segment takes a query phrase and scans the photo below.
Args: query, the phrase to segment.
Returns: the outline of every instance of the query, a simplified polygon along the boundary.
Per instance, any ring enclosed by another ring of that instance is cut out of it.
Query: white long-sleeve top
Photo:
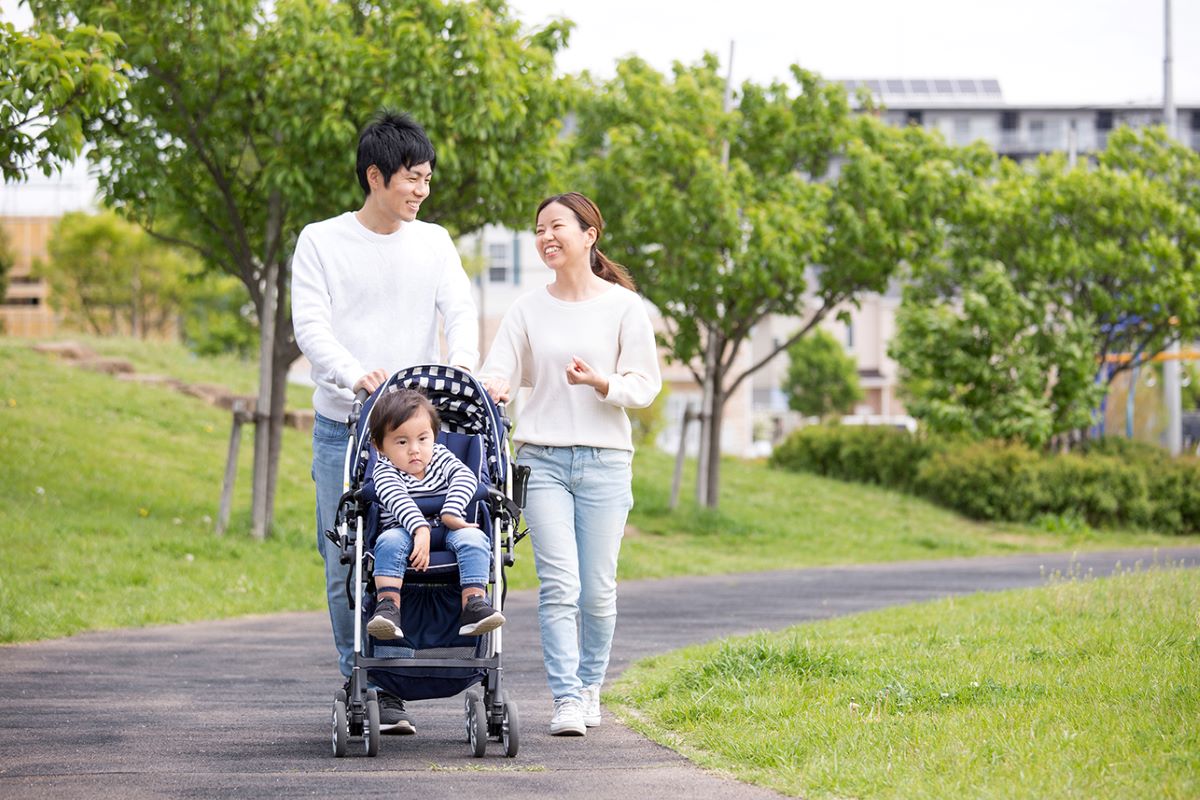
[[[440,444],[435,444],[430,462],[422,478],[418,478],[395,467],[383,454],[379,453],[372,475],[381,511],[381,529],[402,527],[414,534],[420,526],[429,524],[413,499],[415,497],[446,494],[442,512],[466,519],[466,507],[476,491],[478,480],[472,471],[447,448]]]
[[[297,343],[312,365],[314,410],[331,419],[345,420],[353,404],[352,386],[361,376],[377,368],[391,373],[414,364],[446,362],[473,370],[478,360],[478,319],[470,284],[452,239],[443,227],[419,221],[405,222],[394,234],[377,234],[361,224],[352,211],[305,227],[299,236],[292,263],[292,313]],[[443,318],[449,354],[441,359],[438,331],[438,314]]]
[[[519,415],[513,435],[514,442],[548,446],[586,446],[633,450],[630,423],[624,409],[646,407],[654,400],[662,386],[653,329],[641,297],[616,284],[597,297],[573,303],[556,299],[543,287],[521,296],[506,313],[480,373],[482,379],[497,378],[507,380],[513,388],[529,386],[532,390]],[[569,385],[565,371],[575,355],[609,378],[607,396],[586,385]]]

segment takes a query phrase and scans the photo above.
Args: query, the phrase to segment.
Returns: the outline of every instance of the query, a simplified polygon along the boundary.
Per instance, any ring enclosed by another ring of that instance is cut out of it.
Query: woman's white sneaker
[[[585,686],[581,691],[583,708],[582,713],[584,722],[587,727],[595,727],[600,725],[602,721],[601,717],[600,702],[600,684]]]
[[[586,735],[586,725],[584,720],[583,705],[579,700],[571,697],[565,697],[554,700],[554,710],[550,725],[550,735],[581,736]]]

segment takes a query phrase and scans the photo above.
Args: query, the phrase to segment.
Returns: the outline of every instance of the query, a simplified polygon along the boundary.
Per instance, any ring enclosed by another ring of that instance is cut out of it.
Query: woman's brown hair
[[[535,218],[550,204],[557,203],[571,210],[583,231],[593,227],[597,232],[597,238],[591,249],[590,263],[593,273],[610,283],[614,283],[636,292],[636,285],[626,268],[610,259],[599,250],[598,243],[604,228],[604,221],[599,209],[593,201],[578,192],[568,192],[547,197],[538,207]]]

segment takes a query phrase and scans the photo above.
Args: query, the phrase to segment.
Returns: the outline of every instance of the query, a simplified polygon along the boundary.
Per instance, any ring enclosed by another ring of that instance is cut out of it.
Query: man
[[[428,197],[437,155],[423,128],[407,116],[384,111],[359,136],[356,171],[366,199],[359,210],[306,226],[297,241],[292,270],[292,310],[297,343],[312,365],[315,412],[312,475],[316,485],[317,542],[325,563],[327,598],[341,673],[348,679],[352,672],[354,619],[345,595],[347,567],[340,564],[337,549],[323,535],[332,526],[343,485],[343,467],[349,432],[346,421],[358,390],[374,391],[396,370],[419,363],[441,363],[437,317],[442,316],[449,355],[447,362],[469,370],[477,365],[478,322],[470,284],[452,240],[445,228],[416,220],[421,203]],[[380,731],[410,735],[416,730],[400,699],[380,691]]]

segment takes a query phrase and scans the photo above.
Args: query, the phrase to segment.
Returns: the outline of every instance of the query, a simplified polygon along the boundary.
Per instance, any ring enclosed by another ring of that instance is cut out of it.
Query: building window
[[[1002,131],[1016,131],[1019,126],[1019,114],[1015,111],[1002,111],[1000,118],[1000,126]]]
[[[919,126],[923,126],[923,112],[920,110],[907,110],[905,119],[906,123]]]
[[[489,283],[503,283],[508,281],[509,275],[509,248],[507,244],[488,244],[488,269]]]
[[[854,346],[854,327],[852,322],[846,322],[846,347],[848,350],[852,350]]]

